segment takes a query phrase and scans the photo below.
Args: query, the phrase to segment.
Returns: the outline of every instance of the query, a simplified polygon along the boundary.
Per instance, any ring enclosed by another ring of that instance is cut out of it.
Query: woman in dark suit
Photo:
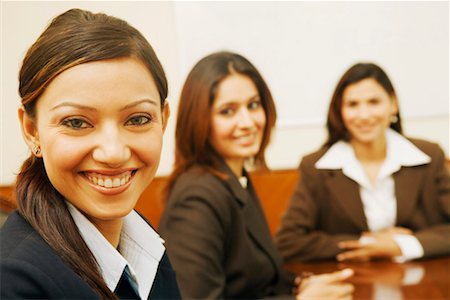
[[[207,299],[234,298],[249,299],[292,294],[295,279],[281,270],[282,262],[273,244],[261,205],[244,166],[247,162],[251,167],[265,167],[264,153],[276,118],[275,108],[270,91],[259,73],[248,60],[236,53],[220,52],[209,55],[198,62],[188,75],[182,91],[178,109],[176,133],[176,150],[175,167],[170,179],[167,205],[158,227],[166,243],[169,256],[176,271],[181,293],[184,298]],[[317,278],[321,284],[300,285],[301,292],[295,296],[337,298],[350,296],[352,285],[339,285],[338,281],[347,277],[350,270]]]
[[[56,17],[27,52],[21,69],[19,90],[22,101],[19,116],[24,138],[32,153],[22,166],[16,182],[17,212],[12,213],[0,231],[0,299],[28,298],[39,299],[149,299],[179,298],[178,287],[161,239],[146,221],[133,210],[138,198],[153,178],[159,162],[162,144],[162,137],[168,117],[167,84],[164,72],[151,46],[139,32],[124,21],[104,14],[97,14],[77,9],[72,9]]]
[[[340,261],[352,260],[365,261],[377,258],[392,259],[399,262],[419,258],[450,254],[450,178],[444,154],[438,145],[426,141],[408,138],[402,135],[401,122],[396,94],[387,74],[379,66],[369,63],[360,63],[351,67],[343,76],[338,83],[330,104],[327,123],[329,137],[323,148],[303,158],[299,168],[300,180],[283,219],[281,228],[276,237],[278,247],[286,261],[303,261],[335,258]]]

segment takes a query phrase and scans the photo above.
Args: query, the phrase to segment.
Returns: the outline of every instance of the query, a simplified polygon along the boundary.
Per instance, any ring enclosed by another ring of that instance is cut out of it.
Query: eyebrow
[[[217,106],[218,108],[232,104],[237,103],[235,102],[239,102],[235,100],[232,100],[227,102],[221,103]],[[254,94],[256,95],[250,97],[245,101],[249,102],[255,100],[260,100],[261,102],[261,98],[259,94]]]
[[[61,107],[65,107],[67,106],[85,110],[93,111],[97,111],[97,109],[92,107],[73,102],[67,101],[65,101],[51,108],[51,111],[55,110]],[[142,103],[149,103],[155,106],[158,106],[158,102],[152,99],[142,99],[129,104],[128,104],[119,110],[122,111],[139,105]]]
[[[98,110],[92,107],[87,106],[72,102],[63,102],[51,108],[51,111],[55,110],[59,108],[69,106],[69,107],[73,107],[81,109],[89,110],[93,111],[97,111]]]
[[[156,101],[152,99],[148,98],[140,100],[139,100],[135,102],[128,104],[120,110],[122,111],[130,108],[133,107],[140,105],[142,103],[148,103],[157,107],[158,107],[158,105],[159,101]]]

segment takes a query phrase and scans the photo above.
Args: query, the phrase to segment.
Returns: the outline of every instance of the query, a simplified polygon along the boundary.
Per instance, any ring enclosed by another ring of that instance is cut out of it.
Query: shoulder
[[[173,214],[175,209],[179,213],[183,212],[191,214],[195,211],[201,211],[208,212],[212,215],[220,216],[224,218],[230,214],[234,207],[236,202],[232,193],[227,185],[226,181],[213,174],[198,167],[194,167],[179,176],[174,183],[169,193],[167,205],[163,215]]]
[[[38,234],[17,212],[12,212],[8,219],[0,231],[0,240],[2,260],[15,257],[25,258],[33,254],[40,249],[45,249],[51,252],[51,250]]]
[[[320,148],[320,149],[314,152],[308,154],[303,157],[300,164],[300,169],[304,172],[310,172],[316,170],[315,165],[318,160],[328,151],[328,148]]]
[[[227,192],[227,187],[225,181],[213,174],[199,167],[193,167],[179,176],[176,180],[169,194],[169,201],[174,198],[201,197],[211,197],[215,198]]]
[[[0,263],[1,283],[2,289],[1,296],[7,298],[13,297],[14,298],[68,298],[72,292],[73,296],[82,297],[88,295],[95,298],[97,296],[88,285],[63,262],[57,254],[42,238],[18,213],[14,212],[10,216],[0,231],[0,255],[1,259]]]
[[[13,212],[8,219],[0,231],[1,259],[1,266],[3,267],[5,262],[16,262],[22,265],[29,264],[30,268],[43,269],[50,267],[50,263],[55,267],[59,266],[62,262],[56,253],[31,226],[31,225],[16,212]]]
[[[172,234],[174,237],[184,231],[184,237],[195,236],[199,233],[203,234],[207,231],[212,232],[217,237],[233,224],[233,216],[236,216],[239,210],[238,202],[228,188],[226,182],[213,174],[198,168],[189,170],[178,177],[171,188],[164,211],[158,226],[158,230],[164,238],[173,243],[174,238],[170,238]],[[168,248],[169,254],[174,250]]]
[[[433,159],[440,156],[445,156],[445,155],[441,147],[436,143],[435,143],[421,139],[407,137],[408,140],[412,143],[418,148]]]

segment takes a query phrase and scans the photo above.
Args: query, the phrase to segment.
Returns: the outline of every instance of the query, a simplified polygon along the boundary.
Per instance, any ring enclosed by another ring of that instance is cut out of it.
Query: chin
[[[256,153],[257,155],[258,151],[247,151],[245,152],[241,152],[241,153],[240,157],[244,159],[248,159],[253,157],[256,156]]]

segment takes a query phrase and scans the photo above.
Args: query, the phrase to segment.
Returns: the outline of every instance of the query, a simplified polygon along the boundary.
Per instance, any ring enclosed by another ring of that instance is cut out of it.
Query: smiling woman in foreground
[[[18,211],[11,214],[1,231],[1,298],[78,299],[117,299],[178,298],[179,294],[175,278],[159,235],[133,209],[142,192],[152,180],[159,164],[163,134],[169,113],[166,101],[167,84],[164,72],[151,46],[139,32],[122,20],[102,14],[95,14],[74,8],[55,18],[49,26],[27,52],[20,73],[20,94],[22,101],[19,116],[24,138],[32,153],[24,163],[17,179],[17,191]]]

